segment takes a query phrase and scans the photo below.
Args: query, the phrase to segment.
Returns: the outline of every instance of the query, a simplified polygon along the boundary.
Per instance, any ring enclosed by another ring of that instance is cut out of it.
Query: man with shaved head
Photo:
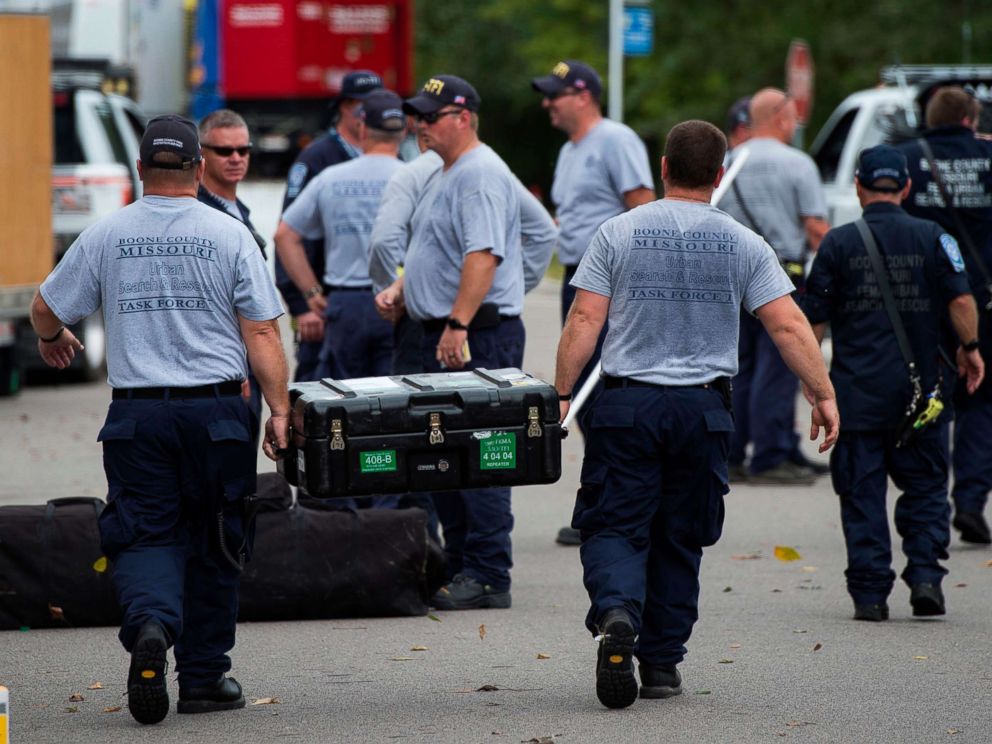
[[[749,151],[748,158],[719,206],[739,221],[754,230],[769,243],[798,289],[802,286],[804,263],[808,250],[815,251],[829,227],[825,219],[826,205],[819,174],[812,158],[790,145],[799,121],[795,104],[781,89],[765,88],[752,95],[750,103],[751,139],[737,151]],[[736,427],[729,457],[733,477],[755,483],[788,485],[811,484],[818,475],[828,472],[826,466],[809,462],[800,452],[794,423],[797,381],[759,322],[748,314],[741,314],[739,372],[734,381],[734,404]],[[753,445],[749,468],[744,469],[747,444]]]

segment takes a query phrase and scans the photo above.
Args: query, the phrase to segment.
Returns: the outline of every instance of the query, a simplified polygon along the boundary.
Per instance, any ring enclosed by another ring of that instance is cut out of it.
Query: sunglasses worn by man
[[[251,151],[253,144],[249,143],[244,146],[233,147],[229,146],[215,146],[201,143],[201,147],[204,148],[209,149],[222,157],[229,157],[235,152],[242,157],[248,156]]]
[[[465,109],[461,108],[456,108],[454,109],[442,110],[431,112],[417,114],[416,119],[431,125],[435,124],[438,121],[444,116],[460,114]]]

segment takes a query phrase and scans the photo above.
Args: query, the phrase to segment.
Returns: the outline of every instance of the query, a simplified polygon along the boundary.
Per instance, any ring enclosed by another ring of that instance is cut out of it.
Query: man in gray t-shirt
[[[402,111],[402,99],[392,91],[376,90],[364,99],[360,135],[364,154],[355,159],[326,168],[312,180],[284,213],[275,238],[276,248],[286,271],[303,294],[311,310],[319,315],[324,323],[324,341],[317,377],[349,378],[389,375],[392,368],[392,327],[376,313],[369,269],[369,244],[373,220],[381,201],[384,188],[392,175],[403,166],[397,157],[399,145],[405,133],[405,116]],[[312,240],[323,239],[325,252],[322,282],[314,275],[304,249],[303,238]]]
[[[423,142],[441,157],[443,164],[435,184],[414,213],[410,246],[405,257],[405,275],[377,295],[376,302],[383,314],[397,313],[401,307],[423,326],[422,361],[426,370],[521,367],[525,332],[520,318],[524,292],[520,230],[520,208],[514,176],[499,156],[477,138],[480,96],[466,80],[450,75],[439,75],[429,79],[417,96],[405,101],[404,110],[416,117]],[[493,488],[436,494],[435,504],[443,527],[449,581],[432,599],[438,609],[506,608],[510,606],[511,531],[513,524],[509,488]]]
[[[697,614],[701,549],[718,541],[722,529],[727,482],[727,452],[734,421],[730,408],[729,379],[737,369],[736,331],[741,308],[755,315],[814,397],[812,436],[826,426],[823,452],[837,440],[839,423],[834,392],[811,329],[790,295],[793,288],[771,249],[762,239],[710,205],[711,193],[721,178],[726,139],[717,128],[700,120],[678,124],[668,135],[662,166],[665,199],[609,220],[599,230],[571,282],[578,289],[557,353],[556,385],[565,417],[578,375],[592,354],[607,317],[610,324],[603,350],[604,392],[582,413],[587,440],[572,525],[581,533],[584,582],[592,603],[585,625],[600,641],[596,672],[597,695],[603,704],[616,709],[631,705],[637,697],[662,698],[681,693],[680,663]],[[633,657],[640,659],[640,691],[634,674]]]
[[[797,286],[801,286],[807,247],[815,252],[828,228],[825,201],[817,166],[808,155],[790,146],[798,121],[794,102],[781,91],[769,88],[757,92],[750,101],[751,138],[738,149],[748,151],[747,160],[719,206],[740,222],[757,232],[773,247],[781,263]],[[730,453],[733,478],[768,484],[808,484],[828,470],[826,464],[810,462],[798,449],[799,436],[795,431],[795,405],[798,383],[758,321],[743,315],[740,330],[740,372],[734,382],[734,406],[737,426]],[[748,468],[743,469],[748,442],[754,446]]]
[[[124,616],[119,638],[132,657],[127,684],[129,712],[142,724],[156,724],[167,715],[166,653],[173,644],[179,683],[178,713],[222,711],[246,706],[240,684],[226,675],[235,638],[239,577],[249,539],[244,517],[245,499],[255,492],[256,450],[249,437],[249,410],[242,393],[249,362],[272,412],[262,450],[272,460],[288,443],[288,372],[277,321],[283,309],[258,247],[246,226],[195,199],[204,169],[196,130],[191,121],[172,115],[152,118],[141,141],[139,168],[145,197],[86,228],[42,286],[32,305],[32,323],[39,336],[39,351],[47,364],[64,370],[82,347],[65,325],[75,323],[102,307],[113,401],[99,436],[108,483],[108,504],[99,517],[102,550],[113,562],[113,580]]]
[[[561,318],[564,323],[576,292],[570,283],[578,264],[601,224],[612,217],[655,199],[651,170],[646,148],[635,132],[623,124],[602,117],[600,102],[601,84],[598,72],[581,61],[565,60],[556,64],[549,75],[533,79],[532,88],[544,95],[542,105],[548,112],[552,126],[565,132],[568,139],[559,152],[551,193],[561,230],[558,253],[564,272],[561,293]],[[567,526],[558,530],[557,543],[577,546],[581,539],[576,531]],[[603,338],[578,381],[578,388],[582,385],[597,363]]]

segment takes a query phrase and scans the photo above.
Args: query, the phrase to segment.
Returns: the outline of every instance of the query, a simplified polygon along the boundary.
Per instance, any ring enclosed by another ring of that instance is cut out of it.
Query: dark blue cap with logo
[[[550,75],[535,78],[531,81],[533,89],[545,95],[556,95],[570,87],[578,91],[588,90],[594,98],[599,99],[602,89],[601,79],[596,71],[590,66],[578,60],[564,60],[555,65]]]
[[[139,147],[139,156],[143,167],[178,170],[188,169],[199,163],[202,158],[197,128],[193,122],[181,116],[169,114],[155,117],[148,122]],[[156,156],[164,153],[178,155],[181,160],[169,159],[171,162],[156,160]]]
[[[739,126],[750,126],[751,121],[749,112],[750,96],[744,96],[733,103],[727,114],[727,132],[732,132]]]
[[[381,89],[370,92],[362,101],[360,117],[368,127],[378,130],[389,131],[398,131],[404,129],[406,125],[406,117],[402,109],[403,101],[399,95],[386,89]]]
[[[481,104],[481,98],[473,86],[463,79],[452,75],[436,75],[428,80],[418,94],[404,102],[403,109],[406,113],[413,115],[432,113],[440,110],[447,105],[459,106],[473,112],[478,112]]]
[[[342,79],[341,89],[335,100],[340,101],[349,99],[358,100],[363,100],[373,91],[383,87],[383,81],[377,73],[367,70],[359,70],[347,73]]]
[[[882,144],[862,150],[859,156],[855,175],[863,187],[872,191],[889,192],[898,192],[904,188],[909,178],[908,167],[906,157],[899,151],[891,146]]]

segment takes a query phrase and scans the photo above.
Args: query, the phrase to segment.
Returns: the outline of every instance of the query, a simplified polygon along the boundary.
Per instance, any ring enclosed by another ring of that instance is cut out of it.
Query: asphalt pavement
[[[603,709],[594,695],[595,646],[582,625],[588,607],[577,549],[557,546],[553,536],[570,516],[581,460],[581,439],[573,435],[564,444],[562,480],[555,485],[514,489],[513,609],[437,613],[432,617],[240,624],[233,671],[253,704],[243,711],[196,716],[169,715],[162,724],[144,728],[130,719],[123,696],[128,662],[112,627],[0,632],[0,682],[11,689],[11,742],[605,742],[992,742],[989,586],[992,575],[992,552],[952,541],[945,584],[949,614],[939,619],[913,620],[906,587],[899,583],[890,599],[892,620],[879,624],[855,622],[844,584],[844,551],[837,501],[826,478],[809,487],[734,486],[728,497],[724,537],[704,555],[700,617],[682,667],[685,694],[668,700],[640,701],[622,712]],[[97,434],[110,396],[105,383],[28,387],[17,399],[0,400],[0,504],[41,503],[54,496],[105,495]],[[557,285],[549,279],[528,297],[525,315],[528,337],[525,369],[550,380],[558,334]],[[776,558],[776,547],[793,548],[800,557],[789,561]],[[800,420],[807,426],[809,406],[799,404]]]

